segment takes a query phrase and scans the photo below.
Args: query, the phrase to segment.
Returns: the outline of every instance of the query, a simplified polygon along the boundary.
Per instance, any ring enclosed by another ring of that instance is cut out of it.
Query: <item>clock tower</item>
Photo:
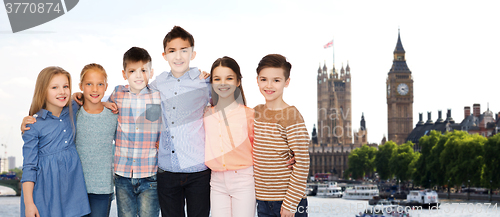
[[[393,53],[394,57],[392,67],[389,72],[386,82],[387,94],[388,127],[388,140],[391,140],[399,145],[404,143],[413,128],[413,81],[411,72],[406,63],[405,55],[405,51],[402,45],[400,35],[398,29],[398,38],[396,47]]]

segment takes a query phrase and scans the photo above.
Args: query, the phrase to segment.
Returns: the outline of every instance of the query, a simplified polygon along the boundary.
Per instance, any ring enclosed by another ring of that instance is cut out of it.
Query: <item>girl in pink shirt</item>
[[[254,133],[253,128],[254,110],[247,107],[241,82],[242,77],[239,66],[235,60],[229,57],[225,56],[216,60],[213,64],[211,68],[212,98],[214,106],[207,110],[204,116],[204,122],[206,135],[205,158],[205,164],[212,170],[210,183],[211,187],[210,198],[211,196],[211,216],[216,217],[254,217],[256,204],[252,154]]]

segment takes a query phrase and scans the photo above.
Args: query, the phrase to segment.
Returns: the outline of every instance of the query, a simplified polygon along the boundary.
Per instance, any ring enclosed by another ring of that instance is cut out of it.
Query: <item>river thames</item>
[[[410,211],[411,217],[447,217],[451,216],[456,217],[485,217],[500,216],[500,210],[497,204],[489,204],[485,202],[470,202],[455,200],[441,200],[441,205],[439,209],[425,210],[416,210]],[[368,201],[338,199],[336,198],[328,198],[308,197],[309,205],[307,212],[308,212],[310,217],[329,217],[333,216],[338,217],[353,217],[358,213],[368,207]],[[0,217],[20,217],[20,197],[12,196],[0,196]],[[116,206],[116,202],[113,200],[110,217],[117,217]]]

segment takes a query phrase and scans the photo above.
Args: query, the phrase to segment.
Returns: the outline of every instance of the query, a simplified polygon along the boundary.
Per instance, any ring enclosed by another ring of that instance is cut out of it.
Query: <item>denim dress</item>
[[[24,133],[22,137],[24,141],[23,152],[23,175],[21,182],[34,182],[33,197],[34,202],[39,212],[40,216],[60,217],[67,216],[82,216],[90,213],[90,209],[88,199],[81,163],[74,142],[74,131],[76,123],[76,112],[79,106],[73,102],[71,114],[68,106],[64,107],[59,117],[54,116],[50,111],[42,109],[34,116],[37,120],[35,124],[29,125],[30,129]],[[21,193],[21,216],[25,216],[24,192]]]

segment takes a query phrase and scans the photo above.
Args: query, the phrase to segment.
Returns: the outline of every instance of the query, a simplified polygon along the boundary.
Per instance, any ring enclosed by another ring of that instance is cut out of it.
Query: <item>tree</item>
[[[368,145],[364,145],[360,148],[354,149],[350,154],[348,158],[349,162],[348,170],[350,174],[351,173],[353,178],[356,179],[364,177],[365,175],[374,171],[374,163],[375,155],[377,150],[376,148],[367,146]]]
[[[440,156],[440,162],[445,168],[445,180],[450,180],[450,183],[454,185],[465,184],[469,184],[469,179],[471,185],[479,186],[480,184],[484,161],[483,159],[484,153],[484,145],[487,140],[486,138],[477,134],[471,135],[463,131],[454,131],[444,145],[444,149]]]
[[[417,162],[420,158],[420,156],[421,156],[419,152],[415,152],[414,155],[414,157],[410,164],[408,168],[409,168],[408,171],[408,177],[413,177],[413,175],[416,171],[416,166]]]
[[[392,157],[394,151],[397,147],[397,144],[392,141],[389,141],[382,145],[381,145],[376,153],[376,155],[374,163],[378,174],[381,180],[384,180],[392,178],[393,174],[393,173],[390,169],[390,162],[389,162]]]
[[[484,146],[484,169],[482,175],[482,185],[486,187],[495,189],[500,187],[500,134],[490,137]]]
[[[447,181],[445,176],[446,170],[446,165],[440,164],[440,156],[445,147],[445,144],[448,140],[452,133],[448,132],[444,135],[436,131],[431,131],[431,137],[434,137],[433,142],[437,142],[431,147],[430,154],[426,159],[427,165],[427,170],[430,174],[430,180],[431,180],[429,188],[436,184],[439,186],[444,186]]]
[[[390,168],[391,170],[397,178],[398,180],[405,181],[409,180],[410,178],[408,171],[409,171],[409,167],[416,155],[414,153],[413,148],[413,144],[410,140],[406,143],[402,144],[395,149],[391,159],[390,160]]]
[[[428,162],[431,155],[431,151],[432,149],[440,139],[441,134],[433,130],[429,135],[426,135],[420,138],[419,143],[421,150],[419,157],[413,165],[414,173],[413,171],[412,178],[415,185],[421,185],[426,187],[430,187],[431,185],[428,180],[431,180],[431,176],[432,172],[428,166],[429,162]]]

